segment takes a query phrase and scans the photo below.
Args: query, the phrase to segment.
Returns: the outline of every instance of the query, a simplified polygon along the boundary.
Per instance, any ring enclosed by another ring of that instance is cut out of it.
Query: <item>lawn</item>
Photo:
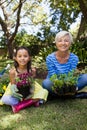
[[[35,108],[37,107],[32,106],[22,110],[18,113],[14,114],[12,111],[11,107],[6,105],[0,106],[0,130],[87,130],[87,99],[75,99],[69,98],[71,99],[64,99],[58,98],[56,99],[48,99],[46,103],[44,105],[40,105],[42,106]],[[86,88],[82,91],[87,91],[87,86]],[[38,81],[41,83],[41,80]]]
[[[87,99],[54,99],[52,100],[48,100],[44,105],[40,105],[42,106],[35,108],[37,107],[32,106],[28,108],[22,110],[18,113],[14,114],[12,111],[11,107],[9,106],[4,105],[0,107],[0,118],[1,116],[0,123],[0,130],[87,130]]]

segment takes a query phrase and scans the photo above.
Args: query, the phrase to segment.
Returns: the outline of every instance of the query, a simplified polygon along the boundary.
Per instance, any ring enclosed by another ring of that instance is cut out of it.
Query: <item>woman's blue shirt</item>
[[[49,78],[54,74],[59,74],[66,73],[66,74],[70,71],[74,69],[76,69],[78,62],[79,61],[78,56],[73,53],[70,53],[70,54],[69,58],[67,62],[62,64],[58,62],[58,60],[56,58],[55,52],[54,52],[50,54],[46,57],[46,66],[47,64],[48,73],[47,78]]]

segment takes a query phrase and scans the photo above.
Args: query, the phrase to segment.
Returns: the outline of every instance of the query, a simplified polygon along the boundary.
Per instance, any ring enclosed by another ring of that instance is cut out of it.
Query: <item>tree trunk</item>
[[[12,42],[8,41],[7,45],[8,51],[8,57],[11,59],[13,59],[13,46]]]
[[[83,16],[82,16],[80,25],[76,39],[77,41],[79,39],[82,34],[84,34],[84,31],[86,26],[86,22]]]
[[[85,20],[87,23],[87,8],[86,4],[87,2],[83,0],[78,0],[80,8],[83,14]]]

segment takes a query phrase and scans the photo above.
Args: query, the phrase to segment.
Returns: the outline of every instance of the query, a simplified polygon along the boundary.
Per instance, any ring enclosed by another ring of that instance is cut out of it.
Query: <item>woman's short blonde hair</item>
[[[55,39],[55,43],[57,43],[59,39],[67,35],[69,35],[70,41],[70,43],[73,43],[73,39],[71,33],[67,31],[61,31],[57,33]]]

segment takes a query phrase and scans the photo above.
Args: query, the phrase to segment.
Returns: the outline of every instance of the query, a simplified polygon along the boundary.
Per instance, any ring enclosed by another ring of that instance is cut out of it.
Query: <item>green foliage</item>
[[[75,1],[61,0],[57,1],[59,0],[50,0],[51,2],[51,6],[53,10],[52,17],[53,15],[52,19],[52,23],[56,26],[57,30],[62,30],[60,29],[67,30],[69,29],[71,24],[76,21],[76,19],[78,16],[80,12],[79,4],[78,1],[73,0]]]
[[[10,81],[9,76],[9,72],[8,71],[10,70],[6,70],[6,71],[0,78],[0,93],[1,97],[2,95],[5,91]],[[6,64],[10,64],[10,66],[13,66],[13,61],[8,59],[0,59],[0,69],[1,71],[8,65]]]
[[[35,37],[37,36],[27,34],[23,29],[21,32],[22,33],[18,33],[15,38],[14,42],[14,46],[28,46],[28,47],[33,45],[37,43],[38,43],[38,37]]]
[[[10,81],[9,78],[9,77],[7,73],[3,75],[0,79],[0,91],[1,97],[2,95],[5,91]]]
[[[5,44],[6,40],[4,36],[3,36],[1,37],[0,38],[0,47],[2,48],[6,48],[6,42]]]
[[[41,69],[43,71],[47,70],[45,62],[45,59],[44,61],[42,56],[34,56],[32,60],[32,65],[33,67]]]
[[[45,7],[48,3],[49,5],[49,2],[45,0],[43,3],[43,0],[37,0],[37,3],[35,0],[31,1],[33,0],[28,1],[30,2],[26,1],[26,2],[23,7],[23,8],[26,13],[25,13],[27,17],[30,21],[28,22],[30,22],[32,27],[35,26],[39,25],[41,23],[42,24],[46,24],[46,20],[48,19],[48,14],[45,10]]]
[[[87,39],[86,39],[82,41],[77,41],[76,43],[72,44],[71,49],[72,52],[76,54],[79,58],[80,62],[86,63],[87,61],[87,49],[86,45]]]
[[[48,46],[43,48],[41,48],[39,53],[38,56],[43,57],[43,60],[46,60],[47,55],[51,53],[56,50],[55,46],[51,45]]]

